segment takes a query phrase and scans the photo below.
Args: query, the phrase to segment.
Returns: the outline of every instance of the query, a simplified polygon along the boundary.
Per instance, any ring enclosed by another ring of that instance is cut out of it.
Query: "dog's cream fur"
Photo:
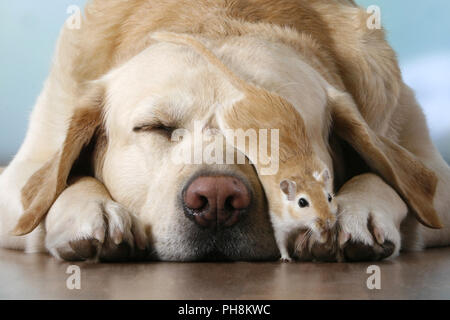
[[[178,204],[178,197],[183,185],[200,170],[226,172],[243,177],[253,189],[255,201],[252,213],[238,232],[226,235],[235,242],[220,248],[231,259],[264,259],[276,257],[277,253],[267,215],[263,191],[251,165],[218,165],[178,166],[170,163],[169,153],[183,146],[169,143],[166,137],[154,132],[134,132],[133,128],[157,121],[191,130],[195,120],[207,127],[217,127],[213,105],[235,105],[243,95],[189,46],[153,41],[151,35],[157,31],[190,34],[209,47],[219,59],[244,80],[268,91],[276,93],[294,105],[301,113],[316,141],[329,129],[324,106],[330,101],[327,86],[332,86],[338,92],[346,92],[363,117],[357,121],[366,123],[376,135],[372,137],[374,145],[401,146],[400,152],[433,172],[420,174],[429,197],[426,204],[421,203],[424,193],[418,193],[419,205],[409,191],[413,188],[402,179],[379,163],[371,164],[401,195],[423,223],[442,230],[435,230],[422,226],[411,214],[400,224],[406,213],[405,204],[391,187],[372,174],[357,176],[341,187],[339,222],[343,231],[339,238],[342,250],[350,239],[373,248],[377,242],[391,241],[395,246],[394,255],[402,248],[415,249],[450,244],[450,204],[450,169],[431,142],[423,114],[410,89],[403,83],[394,53],[384,39],[383,30],[366,30],[366,13],[349,0],[274,1],[270,0],[230,1],[201,0],[195,1],[94,0],[89,3],[80,31],[63,28],[56,50],[54,66],[33,111],[27,136],[17,155],[0,177],[0,212],[0,246],[32,251],[47,250],[57,257],[67,259],[81,259],[89,256],[84,247],[80,250],[80,241],[96,240],[97,257],[109,257],[113,247],[125,241],[137,251],[149,245],[157,257],[164,260],[193,260],[209,253],[207,238],[195,237]],[[95,130],[94,170],[96,178],[72,179],[67,189],[65,184],[74,160],[86,142],[90,141]],[[347,141],[368,161],[374,159],[373,150],[367,159],[355,136],[355,131],[345,114],[332,114],[337,121],[336,134]],[[336,175],[344,177],[346,164],[332,144]],[[47,217],[32,233],[23,235],[34,228],[49,209]],[[103,125],[95,116],[103,111]],[[422,204],[434,210],[416,210]],[[328,150],[322,157],[332,159]],[[432,176],[437,177],[437,186],[432,183]],[[375,233],[368,229],[368,219]],[[10,235],[13,228],[19,236]]]

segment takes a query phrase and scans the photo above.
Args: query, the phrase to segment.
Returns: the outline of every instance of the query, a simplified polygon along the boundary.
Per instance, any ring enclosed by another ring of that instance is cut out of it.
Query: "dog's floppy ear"
[[[348,94],[340,92],[333,88],[328,88],[329,105],[333,120],[334,130],[339,137],[346,141],[354,148],[370,167],[383,177],[385,181],[395,189],[405,201],[421,223],[431,228],[439,228],[443,227],[433,205],[433,201],[438,181],[436,174],[430,170],[416,157],[409,151],[387,138],[377,134],[370,128],[360,113],[352,97]]]
[[[34,230],[39,224],[45,216],[56,199],[66,187],[68,177],[74,163],[79,156],[82,149],[89,143],[101,121],[103,94],[103,87],[96,84],[88,90],[88,93],[80,99],[80,104],[76,109],[69,123],[64,142],[60,149],[36,172],[32,175],[21,190],[24,213],[20,218],[12,234],[19,236],[27,234]]]

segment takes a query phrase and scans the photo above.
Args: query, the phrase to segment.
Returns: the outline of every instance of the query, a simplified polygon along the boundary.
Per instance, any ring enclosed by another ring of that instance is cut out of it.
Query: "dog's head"
[[[63,147],[47,164],[32,177],[23,190],[25,212],[16,229],[16,234],[26,234],[36,226],[65,186],[72,167],[84,146],[89,143],[96,132],[102,132],[103,138],[98,139],[95,152],[95,170],[97,178],[105,184],[113,199],[137,214],[147,227],[157,257],[164,260],[226,259],[239,260],[275,259],[278,255],[269,218],[265,195],[253,166],[249,163],[238,163],[239,154],[234,149],[230,151],[217,131],[216,108],[233,105],[248,98],[211,59],[218,57],[244,81],[251,82],[263,90],[275,92],[289,101],[299,110],[309,127],[327,136],[328,116],[333,116],[335,131],[353,146],[370,165],[388,180],[404,197],[422,220],[429,225],[438,225],[434,212],[426,202],[426,197],[433,197],[436,178],[405,150],[372,132],[360,115],[351,98],[330,88],[311,67],[299,59],[295,51],[282,45],[264,45],[263,40],[239,38],[216,46],[214,54],[171,41],[156,42],[126,63],[89,85],[89,89],[73,119]],[[267,109],[260,114],[267,117]]]

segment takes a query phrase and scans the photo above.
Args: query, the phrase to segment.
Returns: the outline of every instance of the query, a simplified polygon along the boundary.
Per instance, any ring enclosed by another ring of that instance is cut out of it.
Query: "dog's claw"
[[[123,233],[117,228],[116,228],[113,233],[112,238],[115,245],[118,245],[122,243],[123,241]]]
[[[116,203],[110,201],[99,205],[94,201],[87,213],[83,212],[90,221],[95,227],[80,236],[80,230],[76,228],[77,224],[66,226],[65,232],[71,231],[72,236],[65,239],[59,240],[60,229],[49,229],[47,235],[47,247],[51,253],[60,259],[74,261],[83,261],[87,260],[92,261],[122,261],[131,259],[146,260],[150,252],[147,249],[147,237],[143,226],[136,216],[133,215],[123,207]]]

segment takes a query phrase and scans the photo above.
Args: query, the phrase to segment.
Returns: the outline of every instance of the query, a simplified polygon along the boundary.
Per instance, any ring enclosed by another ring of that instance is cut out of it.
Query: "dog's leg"
[[[445,228],[438,230],[434,230],[421,225],[413,216],[409,216],[402,225],[403,247],[406,250],[420,250],[428,247],[443,246],[450,245],[450,168],[431,141],[424,115],[417,102],[412,91],[408,88],[404,87],[400,101],[399,114],[394,116],[400,121],[402,130],[399,134],[399,138],[400,144],[418,157],[429,168],[435,172],[438,178],[438,183],[434,200],[434,206]]]
[[[0,176],[0,214],[0,246],[14,249],[27,250],[27,244],[30,240],[30,235],[19,237],[11,236],[10,233],[15,227],[19,219],[23,213],[22,194],[22,189],[32,175],[44,166],[46,162],[54,156],[62,143],[60,140],[64,137],[66,130],[67,123],[71,116],[71,110],[55,110],[56,106],[48,101],[48,90],[54,90],[60,92],[59,88],[54,88],[49,80],[33,112],[27,136],[18,153],[13,160]],[[59,101],[62,106],[69,102],[61,98]],[[39,243],[31,244],[32,247],[39,247]],[[36,232],[33,232],[31,238],[35,237]],[[36,251],[34,248],[30,251]]]
[[[420,250],[428,247],[450,245],[450,169],[431,141],[423,112],[418,105],[411,90],[405,86],[402,90],[398,108],[393,116],[394,125],[388,135],[396,138],[398,143],[415,155],[429,168],[434,171],[439,179],[434,200],[434,206],[441,220],[445,227],[440,230],[434,230],[421,225],[414,216],[408,214],[405,220],[403,211],[404,207],[403,202],[390,187],[380,180],[375,180],[366,175],[354,178],[350,181],[340,190],[337,198],[340,203],[339,222],[341,229],[339,237],[341,251],[347,260],[370,260],[396,255],[400,249],[411,250]],[[385,240],[385,244],[381,244],[378,240]]]
[[[0,194],[0,246],[4,248],[23,250],[27,252],[41,252],[45,251],[43,243],[44,233],[41,225],[28,235],[19,237],[10,234],[16,225],[23,211],[21,199],[21,190],[24,184],[33,173],[40,168],[42,164],[38,162],[28,161],[30,162],[15,161],[0,174],[0,190],[3,190]]]
[[[39,243],[33,242],[36,232],[22,237],[11,236],[10,233],[14,228],[23,212],[22,197],[21,190],[32,175],[46,164],[56,153],[63,143],[69,122],[78,104],[78,84],[71,74],[72,66],[79,52],[75,44],[77,33],[63,27],[58,43],[51,72],[38,99],[31,115],[30,122],[26,137],[19,151],[12,161],[0,176],[0,235],[0,246],[14,249],[27,250],[28,242],[34,249],[44,242]]]
[[[147,236],[143,225],[137,217],[119,204],[113,201],[105,188],[98,180],[88,177],[84,177],[79,179],[63,192],[56,201],[47,215],[45,225],[46,233],[45,245],[49,252],[58,259],[69,260],[89,260],[116,261],[147,258]]]
[[[408,210],[406,205],[401,198],[397,195],[396,191],[389,186],[380,178],[373,174],[364,174],[355,177],[346,183],[340,190],[336,198],[339,208],[338,218],[340,229],[338,238],[341,258],[346,261],[379,260],[389,257],[395,257],[399,253],[401,246],[400,225],[406,216]]]

